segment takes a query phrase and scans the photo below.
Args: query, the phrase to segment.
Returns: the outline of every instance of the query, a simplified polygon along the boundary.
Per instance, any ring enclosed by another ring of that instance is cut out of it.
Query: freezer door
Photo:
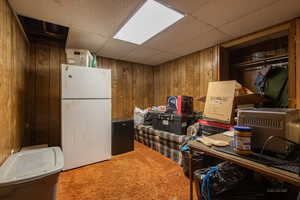
[[[111,98],[111,69],[104,69],[84,67],[68,65],[62,65],[61,81],[62,89],[62,99],[74,99],[91,98],[89,99],[96,98]]]
[[[62,146],[65,162],[64,170],[75,168],[97,162],[109,159],[111,158],[111,99],[101,99],[99,100],[62,100]]]

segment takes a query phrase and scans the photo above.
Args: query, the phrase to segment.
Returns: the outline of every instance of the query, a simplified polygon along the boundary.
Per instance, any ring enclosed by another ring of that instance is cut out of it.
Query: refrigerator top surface
[[[111,99],[111,70],[109,69],[92,68],[80,66],[66,65],[62,65],[61,72],[61,82],[62,88],[61,99],[96,99],[100,98]]]

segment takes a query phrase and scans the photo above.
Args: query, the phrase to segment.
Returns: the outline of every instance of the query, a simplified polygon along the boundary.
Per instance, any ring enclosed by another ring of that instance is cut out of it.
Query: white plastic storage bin
[[[14,154],[9,157],[0,168],[0,200],[19,200],[23,199],[38,200],[56,200],[56,190],[58,179],[58,175],[62,170],[64,163],[62,151],[59,147],[51,147],[45,148],[22,151]]]
[[[81,49],[66,49],[67,63],[67,64],[81,66],[91,67],[92,65],[93,57],[89,50]]]

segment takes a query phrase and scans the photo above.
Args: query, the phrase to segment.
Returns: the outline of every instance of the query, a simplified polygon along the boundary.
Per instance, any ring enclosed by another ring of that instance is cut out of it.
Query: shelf
[[[288,59],[288,54],[282,54],[280,55],[274,56],[262,59],[260,59],[253,61],[248,61],[234,64],[234,67],[241,68],[246,68],[251,67],[257,65],[265,64],[275,62],[284,61]]]

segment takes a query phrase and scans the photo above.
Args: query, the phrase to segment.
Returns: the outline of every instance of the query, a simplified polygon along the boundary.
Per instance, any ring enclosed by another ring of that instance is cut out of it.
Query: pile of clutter
[[[248,89],[242,86],[236,81],[220,81],[216,82],[210,82],[208,88],[207,96],[196,100],[202,101],[205,105],[205,108],[203,114],[197,118],[196,122],[188,127],[187,132],[187,136],[209,136],[220,133],[227,132],[232,135],[233,128],[236,121],[237,113],[238,109],[245,109],[254,108],[258,104],[262,103],[267,100],[259,94],[254,93]]]
[[[155,106],[142,110],[136,107],[134,111],[134,115],[135,127],[141,124],[151,126],[156,130],[164,131],[179,135],[186,135],[187,129],[190,125],[194,124],[196,121],[200,119],[202,114],[193,112],[193,98],[188,96],[168,96],[167,99],[167,106]]]
[[[181,165],[182,165],[182,155],[180,151],[181,146],[190,139],[186,134],[188,127],[193,124],[201,117],[201,113],[193,113],[193,98],[185,96],[171,96],[167,98],[167,106],[155,106],[143,110],[136,107],[134,111],[135,133],[135,140],[144,144],[157,151]]]
[[[205,139],[210,139],[221,135],[211,136],[215,134],[222,133],[222,135],[235,136],[231,144],[234,152],[241,154],[246,155],[252,150],[251,142],[247,142],[249,140],[243,140],[245,143],[237,142],[237,138],[249,138],[250,141],[252,128],[243,126],[233,126],[236,124],[241,124],[241,113],[246,112],[244,119],[254,119],[250,117],[251,110],[256,110],[252,117],[257,117],[260,113],[261,119],[265,116],[263,110],[255,109],[255,107],[267,101],[262,95],[256,94],[245,88],[235,81],[221,81],[209,83],[208,92],[206,97],[201,99],[205,101],[205,107],[203,115],[203,119],[199,120],[197,125],[192,125],[200,128],[196,136],[202,136],[196,140]],[[265,199],[269,196],[267,187],[272,187],[281,182],[271,178],[268,183],[262,184],[266,178],[261,178],[261,180],[255,180],[255,176],[253,176],[253,172],[229,162],[223,162],[216,165],[208,164],[204,160],[209,160],[208,156],[202,155],[198,152],[193,152],[192,158],[194,163],[199,165],[191,167],[196,186],[199,199],[261,199]],[[183,155],[187,155],[188,151],[188,145],[181,148]],[[293,112],[289,110],[286,115],[291,117]],[[188,171],[187,165],[184,165],[184,172]],[[258,145],[258,136],[254,142]],[[244,144],[248,144],[241,148],[237,148]],[[277,119],[274,113],[273,119]],[[287,186],[282,184],[284,189]],[[260,141],[265,141],[265,139],[260,139]],[[186,163],[186,158],[182,163]],[[264,134],[258,134],[260,137]],[[276,149],[279,150],[279,145]]]
[[[176,115],[175,113],[168,113],[166,106],[155,106],[143,110],[136,107],[134,111],[135,133],[135,140],[142,143],[156,151],[178,163],[180,166],[182,163],[182,158],[180,150],[181,145],[187,141],[190,138],[184,134],[186,130],[186,124],[185,127],[175,128],[180,123],[185,123],[180,120],[185,118],[180,115]],[[170,130],[173,128],[174,131]],[[161,122],[164,120],[166,122]]]

